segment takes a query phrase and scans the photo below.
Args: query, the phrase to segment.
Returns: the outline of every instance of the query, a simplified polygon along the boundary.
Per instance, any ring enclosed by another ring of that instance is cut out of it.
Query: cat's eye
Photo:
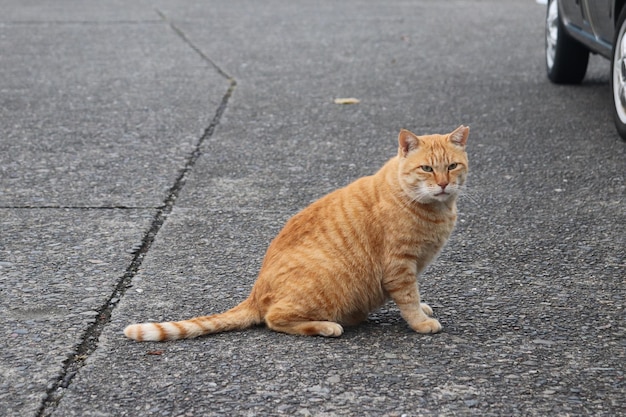
[[[453,163],[449,165],[448,168],[449,171],[454,170],[456,167],[457,169],[458,164],[457,163]]]
[[[420,168],[425,172],[433,172],[433,168],[430,166],[421,166]]]

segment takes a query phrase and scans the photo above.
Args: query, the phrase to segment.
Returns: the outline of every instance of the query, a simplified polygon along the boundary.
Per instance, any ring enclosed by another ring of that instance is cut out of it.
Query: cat
[[[398,135],[398,155],[389,160],[375,175],[363,177],[350,184],[323,197],[292,217],[269,245],[257,279],[248,298],[235,307],[223,313],[175,322],[132,324],[125,328],[124,335],[137,341],[159,341],[189,338],[264,324],[273,330],[290,334],[335,337],[342,335],[345,326],[355,325],[367,319],[369,313],[381,306],[390,298],[395,301],[403,318],[414,331],[421,333],[438,333],[442,327],[427,304],[421,303],[416,277],[438,254],[448,239],[456,221],[456,200],[465,183],[468,171],[468,160],[465,148],[470,129],[462,125],[449,134],[418,136],[403,128]]]

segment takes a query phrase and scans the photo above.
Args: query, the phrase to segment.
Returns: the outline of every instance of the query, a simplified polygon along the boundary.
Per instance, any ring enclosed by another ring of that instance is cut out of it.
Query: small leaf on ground
[[[335,104],[357,104],[361,101],[359,99],[353,98],[338,98],[334,99],[334,101]]]

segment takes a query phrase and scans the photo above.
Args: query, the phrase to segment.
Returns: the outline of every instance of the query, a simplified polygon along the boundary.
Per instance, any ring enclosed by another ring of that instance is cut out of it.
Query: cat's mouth
[[[452,195],[451,193],[444,191],[442,191],[434,195],[434,198],[439,201],[447,201]]]

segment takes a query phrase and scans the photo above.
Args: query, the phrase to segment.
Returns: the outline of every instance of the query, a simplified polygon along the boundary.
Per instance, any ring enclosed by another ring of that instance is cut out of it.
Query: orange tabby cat
[[[398,306],[402,316],[414,331],[422,333],[435,333],[441,331],[441,324],[432,316],[432,309],[420,300],[416,277],[434,258],[448,239],[456,220],[456,199],[466,180],[468,161],[465,147],[470,128],[461,126],[448,135],[417,136],[406,130],[400,131],[398,155],[390,160],[374,175],[361,178],[346,187],[330,193],[291,218],[269,246],[257,280],[248,298],[228,312],[176,322],[132,324],[124,330],[125,336],[140,341],[158,341],[197,337],[201,335],[249,327],[263,323],[275,331],[301,335],[340,336],[343,332],[343,325],[355,325],[365,320],[371,311],[381,306],[391,297]]]

